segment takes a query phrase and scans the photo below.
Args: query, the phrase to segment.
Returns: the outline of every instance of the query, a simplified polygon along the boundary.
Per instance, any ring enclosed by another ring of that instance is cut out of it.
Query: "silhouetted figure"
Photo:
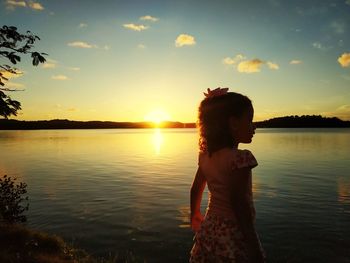
[[[199,131],[200,135],[198,169],[191,188],[191,226],[195,234],[195,243],[191,251],[190,263],[205,262],[247,262],[256,263],[265,262],[264,253],[255,229],[255,212],[252,194],[252,178],[251,169],[257,166],[257,162],[250,150],[238,150],[238,143],[251,143],[256,128],[252,122],[254,112],[250,98],[234,92],[227,92],[228,88],[222,89],[218,88],[212,91],[209,90],[199,107]],[[205,216],[201,216],[200,206],[204,189],[207,183],[209,191],[209,201]]]

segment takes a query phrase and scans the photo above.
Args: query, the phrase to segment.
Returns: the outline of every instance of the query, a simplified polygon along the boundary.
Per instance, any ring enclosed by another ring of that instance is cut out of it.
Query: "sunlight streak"
[[[154,133],[152,137],[152,140],[154,147],[155,152],[158,156],[160,153],[162,144],[163,144],[164,139],[162,134],[160,128],[155,128]]]

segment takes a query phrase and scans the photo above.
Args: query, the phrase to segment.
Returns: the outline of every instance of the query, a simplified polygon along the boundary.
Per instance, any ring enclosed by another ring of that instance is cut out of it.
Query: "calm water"
[[[189,191],[197,163],[197,132],[191,129],[147,130],[49,130],[27,131],[0,131],[0,173],[18,177],[28,184],[28,192],[30,199],[29,226],[63,236],[68,242],[85,249],[92,254],[98,256],[133,254],[142,262],[187,262],[189,251],[192,245],[192,234],[189,228]],[[255,155],[260,165],[254,169],[254,196],[257,212],[257,227],[270,262],[350,262],[350,129],[258,129],[252,144],[240,147],[250,149]],[[202,205],[204,211],[206,197]]]

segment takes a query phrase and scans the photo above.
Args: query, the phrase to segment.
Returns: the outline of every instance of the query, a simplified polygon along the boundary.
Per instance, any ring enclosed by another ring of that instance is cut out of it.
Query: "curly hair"
[[[232,116],[240,118],[248,109],[252,108],[252,102],[248,97],[238,93],[233,92],[229,92],[224,95],[206,98],[201,101],[198,111],[198,118],[197,125],[199,129],[199,150],[202,152],[208,152],[210,155],[216,151],[228,147],[232,148],[234,146],[235,142],[230,129],[229,120]]]

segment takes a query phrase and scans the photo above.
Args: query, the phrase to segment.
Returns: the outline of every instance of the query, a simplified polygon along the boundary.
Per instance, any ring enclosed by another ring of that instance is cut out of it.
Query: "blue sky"
[[[234,0],[202,1],[169,1],[165,0],[151,1],[50,1],[6,0],[1,2],[0,17],[1,25],[14,25],[22,32],[29,30],[41,37],[35,49],[49,54],[47,64],[34,68],[27,58],[17,67],[23,71],[21,77],[11,77],[8,86],[23,90],[9,94],[21,102],[23,109],[17,118],[25,120],[52,119],[129,121],[167,119],[187,122],[196,121],[197,107],[206,89],[221,86],[248,95],[253,101],[255,108],[255,121],[284,115],[320,114],[350,120],[350,0],[328,1]]]

